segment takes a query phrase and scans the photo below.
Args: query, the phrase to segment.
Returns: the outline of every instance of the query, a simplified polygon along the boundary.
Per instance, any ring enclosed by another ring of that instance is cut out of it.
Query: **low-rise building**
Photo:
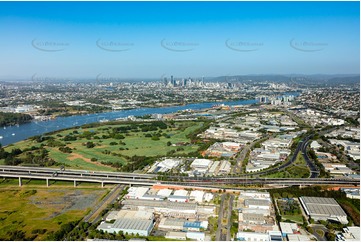
[[[360,189],[358,188],[341,188],[341,192],[342,191],[346,193],[346,197],[353,199],[360,199]]]
[[[190,199],[195,201],[199,203],[202,203],[204,198],[204,194],[206,194],[202,191],[196,190],[192,191],[191,191],[190,195]]]
[[[299,199],[304,210],[306,214],[316,221],[323,220],[331,220],[339,222],[343,224],[348,224],[347,215],[341,207],[336,201],[336,200],[332,198],[318,197],[308,197],[304,196],[299,198]]]
[[[152,230],[154,225],[152,220],[141,219],[121,218],[123,219],[118,219],[113,223],[102,222],[97,228],[99,230],[110,233],[117,233],[121,231],[124,233],[143,236],[148,236]]]
[[[338,240],[349,241],[360,241],[360,227],[352,226],[354,227],[351,227],[343,228],[343,233],[340,234],[343,236],[336,236],[340,239]]]
[[[148,192],[149,188],[147,187],[130,187],[128,190],[128,195],[127,193],[126,198],[131,199],[140,199],[142,197]]]
[[[186,240],[187,238],[186,236],[186,232],[185,232],[169,231],[165,236],[165,238],[175,240]]]
[[[279,223],[282,234],[283,237],[287,237],[287,235],[299,233],[299,228],[297,224],[295,223],[291,223],[281,222]]]
[[[195,159],[190,166],[191,166],[192,169],[199,172],[204,173],[209,169],[212,164],[212,161],[208,159]]]

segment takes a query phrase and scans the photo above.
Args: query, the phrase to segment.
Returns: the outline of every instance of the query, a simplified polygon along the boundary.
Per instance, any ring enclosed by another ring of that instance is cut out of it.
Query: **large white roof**
[[[191,166],[202,167],[202,166],[207,167],[209,167],[212,162],[211,160],[207,159],[196,159],[192,162]]]

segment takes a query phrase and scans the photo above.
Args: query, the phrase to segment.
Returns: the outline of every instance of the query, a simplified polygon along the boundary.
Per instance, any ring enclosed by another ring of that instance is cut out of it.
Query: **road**
[[[302,143],[302,145],[301,149],[302,155],[307,164],[308,167],[310,171],[310,178],[317,178],[319,175],[320,174],[319,169],[315,164],[309,157],[308,155],[307,148],[309,144],[311,141],[309,140],[307,141]]]
[[[131,178],[132,173],[122,176],[115,172],[114,174],[108,173],[107,175],[94,173],[89,174],[82,171],[78,173],[72,171],[72,175],[66,172],[59,172],[59,169],[55,169],[47,168],[46,170],[36,171],[40,168],[14,167],[0,166],[0,177],[7,178],[19,178],[19,185],[21,185],[21,179],[31,179],[46,180],[47,184],[49,184],[49,180],[74,181],[74,186],[78,182],[93,182],[103,184],[147,185],[147,186],[159,184],[170,185],[193,186],[205,187],[224,188],[224,185],[235,185],[233,184],[246,185],[256,184],[271,185],[275,184],[278,185],[359,185],[360,180],[345,177],[337,178],[250,178],[246,176],[232,177],[205,177],[201,178],[189,177],[182,177],[185,181],[158,181],[153,178],[142,177],[141,174],[137,174],[136,177]],[[53,176],[56,172],[57,176]]]
[[[222,221],[224,217],[224,211],[225,201],[224,203],[227,194],[223,194],[221,198],[221,201],[219,209],[218,221],[218,225],[216,233],[216,241],[221,241],[222,227],[223,229],[222,222]]]
[[[328,230],[324,225],[318,224],[311,224],[310,226],[312,227],[313,231],[313,233],[312,233],[317,239],[317,241],[327,241],[327,237],[326,239],[325,235],[328,231]],[[323,232],[323,236],[321,236],[317,233],[317,229],[318,230]]]
[[[221,202],[220,207],[218,221],[218,226],[216,234],[216,241],[230,241],[231,239],[231,234],[230,230],[232,225],[231,216],[232,216],[233,202],[234,196],[229,194],[223,194],[221,198]]]
[[[86,222],[94,223],[98,222],[101,218],[101,213],[108,205],[109,204],[113,204],[118,197],[120,193],[125,187],[125,185],[118,184],[118,185],[113,188],[92,210],[92,211],[83,218],[83,221]]]

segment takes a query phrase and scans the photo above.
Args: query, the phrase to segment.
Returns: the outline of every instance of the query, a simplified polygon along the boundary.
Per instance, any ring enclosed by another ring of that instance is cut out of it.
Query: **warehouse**
[[[117,233],[121,231],[125,234],[125,233],[132,234],[136,235],[137,234],[140,236],[148,236],[152,230],[154,225],[153,220],[137,219],[124,218],[122,219],[117,219],[114,223],[110,223],[104,222],[99,225],[97,229],[105,232],[112,233]]]
[[[186,240],[186,232],[177,232],[171,231],[167,233],[165,237],[165,238],[175,240]]]
[[[203,202],[203,198],[205,193],[203,191],[195,190],[196,191],[191,191],[190,195],[190,199],[195,201],[199,203],[202,203]]]
[[[214,197],[212,193],[206,193],[204,196],[204,201],[206,202],[210,202],[213,198]]]
[[[270,241],[269,236],[269,235],[265,233],[247,232],[238,232],[236,236],[237,240],[244,241]]]
[[[173,202],[183,202],[181,203],[187,202],[189,201],[189,197],[187,196],[183,196],[171,195],[168,197],[168,201]]]
[[[299,231],[298,225],[296,223],[292,223],[280,222],[280,227],[282,234],[283,237],[287,237],[287,235],[298,233]]]
[[[167,197],[174,191],[170,189],[162,189],[160,190],[159,190],[157,194],[158,196]]]
[[[231,167],[231,163],[229,161],[225,160],[224,160],[220,162],[222,163],[221,164],[219,170],[219,174],[228,174],[230,171]]]
[[[145,195],[148,191],[150,189],[147,187],[130,187],[128,190],[128,195],[127,193],[126,198],[135,199],[139,199]]]
[[[153,218],[153,213],[145,211],[124,210],[119,210],[121,211],[114,211],[110,212],[108,216],[106,217],[106,221],[109,221],[124,218],[128,218],[143,219],[152,220]]]
[[[188,220],[183,219],[167,218],[162,218],[160,221],[159,226],[158,224],[158,229],[163,230],[183,230],[183,227],[184,223]]]
[[[183,160],[175,159],[166,159],[160,162],[156,162],[149,170],[148,173],[166,172],[180,165],[182,161]]]
[[[192,162],[191,167],[194,170],[203,171],[207,171],[210,166],[211,166],[212,162],[211,160],[207,159],[196,159]]]
[[[218,167],[220,163],[220,161],[214,161],[208,172],[210,175],[214,175],[216,174],[216,170]]]
[[[343,224],[348,224],[347,215],[336,201],[336,200],[332,198],[316,197],[300,197],[299,199],[306,214],[316,221],[323,220],[327,221],[328,220],[332,220],[337,221]]]
[[[187,196],[188,195],[188,191],[184,190],[176,190],[173,195],[176,196]]]
[[[190,239],[196,240],[199,241],[204,241],[205,239],[205,233],[203,232],[187,232],[186,235],[187,238]]]
[[[166,216],[183,217],[195,217],[197,212],[197,203],[176,203],[168,201],[162,201],[142,200],[132,199],[128,199],[123,201],[124,209],[137,210],[141,210],[159,213],[161,213]]]
[[[270,205],[270,201],[269,200],[261,199],[246,199],[245,202],[245,206],[250,208],[265,209],[269,209]]]
[[[207,229],[208,225],[208,221],[195,221],[193,222],[188,221],[184,222],[183,226],[183,230],[188,231],[200,231],[202,229]]]
[[[239,213],[239,221],[242,222],[252,224],[264,224],[266,223],[264,215],[259,213]]]

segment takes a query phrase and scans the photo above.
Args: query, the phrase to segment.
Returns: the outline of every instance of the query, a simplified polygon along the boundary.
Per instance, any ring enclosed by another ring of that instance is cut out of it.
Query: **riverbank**
[[[35,121],[17,126],[6,127],[5,129],[0,129],[0,136],[4,137],[0,141],[2,145],[9,145],[34,136],[41,135],[46,133],[64,129],[102,121],[100,120],[115,120],[121,118],[158,114],[162,115],[166,114],[175,113],[179,111],[204,109],[221,104],[233,106],[236,105],[244,105],[255,104],[257,101],[253,99],[249,100],[243,100],[223,102],[196,103],[179,106],[175,106],[155,108],[141,108],[129,110],[116,111],[101,113],[77,115],[66,117],[59,117],[55,119],[46,121]]]

